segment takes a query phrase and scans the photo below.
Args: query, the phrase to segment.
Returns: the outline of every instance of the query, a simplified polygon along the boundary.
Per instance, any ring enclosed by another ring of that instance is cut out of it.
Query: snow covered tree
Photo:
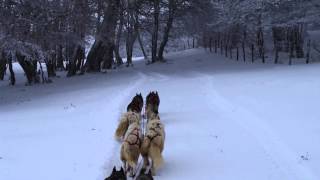
[[[95,41],[89,53],[87,58],[86,65],[87,71],[95,72],[100,71],[101,68],[105,69],[109,69],[112,67],[113,59],[113,54],[115,46],[114,41],[115,43],[115,34],[120,7],[120,2],[117,0],[107,0],[106,3],[104,13],[104,18],[102,22],[101,26],[95,37]]]

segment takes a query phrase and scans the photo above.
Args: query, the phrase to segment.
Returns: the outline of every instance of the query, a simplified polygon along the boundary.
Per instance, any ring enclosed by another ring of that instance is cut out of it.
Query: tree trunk
[[[196,38],[192,37],[192,47],[195,48],[195,39]]]
[[[5,58],[4,57],[3,53],[1,53],[0,56],[0,80],[4,80],[4,76],[6,71],[7,62]]]
[[[70,61],[69,66],[67,77],[73,76],[76,75],[77,71],[80,71],[82,67],[81,67],[83,63],[85,56],[85,52],[84,47],[83,47],[80,45],[78,45],[75,50],[73,54],[72,60]]]
[[[138,25],[138,17],[137,17],[136,16],[136,11],[137,11],[131,1],[128,1],[127,14],[127,33],[126,44],[127,62],[127,66],[132,65],[133,47],[135,42],[137,38]],[[135,19],[135,17],[137,18],[137,19]]]
[[[169,14],[164,31],[163,37],[159,48],[158,55],[159,60],[163,60],[163,54],[168,41],[170,32],[173,24],[175,12],[176,7],[175,6],[175,0],[169,0]],[[193,45],[194,47],[194,42]]]
[[[293,52],[294,54],[294,43],[291,42],[290,44],[289,51],[289,65],[292,65],[292,58],[294,57]]]
[[[12,63],[12,57],[10,57],[8,61],[10,74],[10,83],[11,85],[15,85],[15,80],[16,82],[15,78],[15,74],[13,70]]]
[[[237,55],[237,61],[239,61],[239,48],[237,44],[237,52],[236,57]]]
[[[228,57],[228,45],[226,41],[225,50],[225,57]]]
[[[138,31],[138,35],[137,33],[138,39],[138,41],[142,52],[146,61],[148,58],[146,51],[145,51],[143,43],[139,30]]]
[[[16,53],[16,56],[18,61],[20,65],[24,71],[28,81],[28,84],[37,83],[39,83],[39,78],[37,74],[37,62],[36,60],[30,61],[26,61],[24,56],[18,53]]]
[[[75,47],[71,47],[71,43],[67,41],[65,45],[65,54],[66,68],[64,69],[68,70],[69,69],[69,65],[72,57],[73,48]]]
[[[63,61],[64,63],[63,54],[63,46],[61,45],[59,45],[57,49],[57,59],[56,63],[57,62],[56,66],[58,70],[64,70],[65,68],[64,69],[64,65]]]
[[[275,53],[275,59],[274,63],[277,64],[278,63],[279,55],[279,50],[276,46]]]
[[[257,44],[259,52],[260,59],[261,57],[262,59],[262,63],[265,63],[265,54],[264,50],[265,52],[264,47],[264,37],[263,30],[261,26],[261,20],[259,20],[259,27],[257,33]]]
[[[120,3],[119,0],[109,0],[104,12],[104,18],[99,31],[96,37],[96,39],[88,55],[86,63],[86,71],[91,72],[96,72],[100,71],[101,67],[101,62],[103,62],[104,66],[103,68],[112,68],[114,47],[115,33],[119,10]]]
[[[137,36],[135,32],[129,32],[126,34],[128,34],[126,42],[126,46],[127,60],[127,66],[133,65],[132,64],[133,48]]]
[[[304,56],[303,43],[304,45],[303,32],[303,26],[304,28],[303,24],[299,24],[294,27],[295,31],[294,29],[295,39],[295,49],[297,58],[303,58]]]
[[[46,61],[46,65],[47,69],[48,77],[55,77],[56,75],[55,67],[56,61],[54,60],[55,56],[55,53],[51,54],[50,54],[48,58],[49,58],[47,62]]]
[[[120,55],[120,45],[122,34],[124,23],[124,15],[123,11],[125,10],[121,9],[120,12],[119,20],[120,20],[117,30],[115,44],[115,54],[116,64],[119,66],[123,64],[123,61]]]
[[[207,44],[207,40],[206,35],[203,35],[202,38],[203,45],[205,49],[206,51],[208,46]],[[186,51],[186,46],[187,48],[185,41],[184,42],[184,48]]]
[[[219,41],[215,40],[215,53],[217,53],[218,47],[218,42]]]
[[[42,79],[42,83],[45,83],[49,81],[45,78],[44,73],[41,62],[39,62],[40,72]],[[49,72],[48,73],[49,75]]]
[[[254,62],[254,44],[252,44],[251,47],[251,58],[253,64]]]
[[[225,47],[225,56],[228,57],[228,48],[230,45],[229,46],[230,41],[229,43],[230,39],[230,34],[228,33],[226,33],[226,37],[225,40],[226,38]]]
[[[246,54],[245,47],[246,35],[246,31],[244,31],[243,35],[242,46],[242,50],[243,54],[242,52],[243,56],[243,60],[245,63],[246,59]]]
[[[306,64],[309,64],[310,62],[310,55],[311,45],[311,41],[309,38],[307,46],[307,53],[306,60]]]
[[[223,54],[223,48],[224,50],[223,44],[223,40],[221,40],[220,50],[221,54],[222,56]]]
[[[158,61],[157,56],[157,47],[158,39],[159,23],[160,6],[160,0],[154,0],[154,21],[152,37],[152,63]]]
[[[103,0],[97,0],[97,14],[96,29],[97,27],[96,32],[99,32],[100,30],[101,24],[101,20],[103,17],[103,12],[102,14],[103,8]]]

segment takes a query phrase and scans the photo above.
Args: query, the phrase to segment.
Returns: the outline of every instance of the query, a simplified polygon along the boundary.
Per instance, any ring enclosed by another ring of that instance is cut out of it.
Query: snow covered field
[[[54,83],[46,85],[24,86],[24,76],[18,74],[17,86],[9,87],[7,82],[0,82],[0,180],[102,180],[109,174],[113,165],[120,165],[119,150],[120,144],[114,140],[113,136],[120,114],[126,110],[127,104],[137,92],[142,92],[145,97],[150,90],[158,90],[160,94],[160,115],[166,127],[166,139],[164,155],[165,164],[155,179],[166,180],[180,179],[229,180],[320,180],[320,113],[319,109],[320,93],[320,64],[287,66],[289,65],[255,64],[232,61],[218,55],[210,54],[202,50],[189,50],[169,55],[167,63],[145,66],[143,61],[136,62],[134,68],[124,68],[103,74],[88,74],[71,78],[54,78]]]

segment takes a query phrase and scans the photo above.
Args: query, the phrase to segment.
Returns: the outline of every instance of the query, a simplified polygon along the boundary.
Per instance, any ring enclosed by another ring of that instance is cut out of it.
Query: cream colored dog
[[[149,165],[149,157],[152,161],[152,168],[151,170],[153,175],[155,175],[156,171],[162,166],[163,162],[162,152],[164,149],[165,133],[164,129],[164,125],[161,123],[160,118],[157,114],[150,111],[148,112],[147,113],[148,121],[146,133],[141,146],[141,153],[143,157],[144,161],[143,168],[144,171]]]
[[[135,173],[138,160],[140,154],[141,138],[141,132],[139,122],[134,122],[130,124],[128,129],[125,135],[124,142],[122,143],[120,155],[121,161],[123,162],[125,171],[130,173],[130,176],[133,177],[135,176]]]
[[[121,118],[118,126],[115,133],[115,138],[120,141],[124,136],[128,129],[129,125],[135,122],[137,122],[139,125],[141,120],[141,116],[140,114],[135,112],[130,111],[125,113],[124,113]]]

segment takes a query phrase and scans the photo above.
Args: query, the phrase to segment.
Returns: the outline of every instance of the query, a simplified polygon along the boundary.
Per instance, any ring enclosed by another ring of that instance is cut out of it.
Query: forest
[[[285,52],[290,59],[290,65],[293,58],[303,58],[308,64],[312,59],[314,53],[317,57],[320,52],[320,41],[310,37],[308,32],[320,30],[320,2],[315,0],[194,0],[0,0],[0,79],[4,81],[5,73],[10,76],[10,84],[15,85],[15,74],[11,63],[18,62],[25,74],[28,84],[52,82],[51,78],[55,77],[57,71],[65,71],[68,77],[79,75],[89,72],[99,72],[125,65],[128,67],[133,65],[132,58],[138,55],[144,57],[148,63],[165,62],[165,53],[190,48],[202,47],[237,60],[252,61],[259,59],[263,62],[272,56],[274,63],[281,62],[281,58]]]

